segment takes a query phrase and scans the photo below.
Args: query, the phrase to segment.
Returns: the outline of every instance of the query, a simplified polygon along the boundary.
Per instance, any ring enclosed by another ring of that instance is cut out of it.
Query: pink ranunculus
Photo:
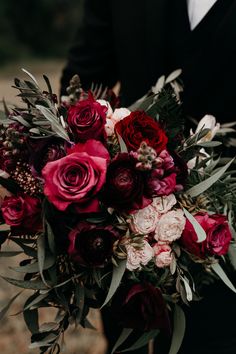
[[[152,248],[146,240],[144,240],[144,243],[142,249],[137,249],[130,244],[129,243],[126,247],[127,253],[127,262],[126,266],[128,270],[132,271],[136,269],[140,269],[142,265],[147,265],[149,261],[153,258],[153,250]]]
[[[5,198],[2,204],[1,210],[6,223],[13,227],[21,228],[23,231],[34,232],[40,231],[42,229],[41,208],[41,203],[39,198],[33,197],[22,193],[16,196],[10,196]]]
[[[208,255],[215,255],[219,256],[224,255],[227,253],[232,236],[227,220],[226,216],[218,214],[209,215],[208,213],[204,212],[200,212],[194,215],[195,218],[205,231],[207,236],[203,242],[198,242],[198,238],[196,233],[191,223],[187,220],[185,228],[181,238],[181,242],[184,247],[191,253],[202,258]]]
[[[99,140],[103,141],[105,136],[105,128],[107,107],[102,105],[94,100],[91,94],[89,98],[78,102],[74,105],[69,108],[67,120],[73,134],[76,142],[83,142],[89,139]]]
[[[166,176],[161,178],[160,179],[159,174],[160,173],[155,170],[153,170],[150,176],[147,184],[148,186],[148,194],[154,197],[159,196],[165,196],[170,194],[174,192],[176,187],[176,173],[172,173]]]
[[[70,204],[74,204],[77,210],[86,213],[100,211],[97,195],[101,189],[105,182],[106,177],[107,161],[109,155],[106,149],[100,142],[94,140],[90,140],[83,144],[79,144],[70,150],[70,154],[56,161],[47,163],[42,172],[43,177],[45,181],[44,193],[52,204],[59,210],[64,211]]]
[[[181,237],[183,231],[185,226],[186,220],[184,216],[183,211],[180,209],[176,209],[178,210],[174,210],[167,212],[168,213],[162,215],[157,225],[154,238],[158,241],[169,243],[170,243]]]
[[[172,208],[177,202],[177,201],[174,194],[168,194],[170,195],[159,197],[157,197],[153,199],[152,205],[158,213],[163,214],[167,213],[168,211],[172,209]]]
[[[153,247],[155,259],[155,263],[158,268],[169,267],[173,259],[173,256],[171,247],[167,244],[161,243],[156,243]]]
[[[146,207],[135,212],[131,215],[130,226],[131,230],[135,233],[143,234],[146,235],[154,231],[157,225],[160,216],[159,214],[152,204],[151,204]]]

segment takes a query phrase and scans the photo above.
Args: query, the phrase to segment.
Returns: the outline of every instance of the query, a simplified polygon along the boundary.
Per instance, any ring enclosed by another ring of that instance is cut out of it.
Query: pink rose
[[[156,210],[152,204],[151,204],[146,207],[135,212],[131,217],[130,227],[133,232],[146,235],[154,231],[157,225],[159,218],[159,214]]]
[[[153,201],[152,205],[158,213],[163,214],[167,213],[168,211],[172,209],[172,208],[177,202],[177,201],[174,194],[170,194],[167,196],[157,197],[153,199]]]
[[[169,267],[173,259],[173,256],[171,247],[167,244],[160,243],[156,243],[153,248],[154,252],[155,259],[155,263],[158,268]]]
[[[197,256],[203,258],[208,255],[216,255],[220,256],[227,253],[232,236],[226,217],[223,215],[216,214],[210,215],[204,212],[200,212],[194,215],[194,216],[198,223],[202,226],[206,233],[207,237],[203,242],[197,242],[198,239],[195,231],[191,223],[187,220],[185,228],[181,238],[181,242],[184,247],[190,252]]]
[[[79,212],[84,212],[86,213],[99,211],[99,203],[97,197],[97,195],[105,182],[106,177],[107,161],[109,154],[102,144],[98,141],[93,140],[89,140],[84,144],[77,144],[74,149],[70,149],[70,154],[56,161],[47,163],[42,172],[43,177],[45,181],[44,193],[52,204],[54,204],[57,209],[64,211],[70,204],[74,204]]]
[[[90,95],[89,98],[81,101],[78,101],[75,105],[70,107],[68,111],[68,116],[67,120],[73,134],[76,142],[81,141],[85,141],[89,139],[104,140],[105,134],[105,128],[107,107],[100,104],[93,99],[92,95]]]
[[[154,238],[158,241],[166,242],[168,243],[172,242],[181,237],[183,231],[185,226],[186,220],[184,216],[183,211],[180,209],[176,210],[174,210],[170,211],[165,214],[162,215],[159,221],[156,229]]]
[[[126,247],[127,253],[127,262],[126,266],[128,270],[132,271],[136,269],[141,269],[141,265],[146,265],[152,259],[153,255],[153,250],[152,248],[146,240],[144,240],[143,248],[139,250],[134,247],[130,244],[129,243]]]
[[[2,213],[6,223],[11,226],[21,228],[30,232],[36,232],[42,229],[41,208],[41,203],[39,198],[33,197],[27,195],[22,193],[16,196],[5,197],[1,207]]]

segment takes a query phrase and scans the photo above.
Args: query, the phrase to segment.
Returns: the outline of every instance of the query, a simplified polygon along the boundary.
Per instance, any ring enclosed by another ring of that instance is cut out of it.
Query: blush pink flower
[[[110,117],[114,124],[114,125],[121,120],[130,115],[131,111],[126,108],[118,108],[116,109],[115,109],[113,113],[112,113]]]
[[[128,270],[132,271],[136,269],[140,269],[142,265],[147,265],[149,261],[153,258],[154,253],[153,249],[145,239],[144,241],[143,248],[140,250],[138,250],[130,244],[129,243],[126,247],[127,255],[127,262],[126,266]]]
[[[185,227],[186,222],[186,218],[185,218],[182,210],[180,209],[176,209],[178,210],[174,210],[167,212],[168,213],[162,215],[159,221],[156,229],[154,238],[158,241],[160,241],[170,243],[181,237],[183,231]]]
[[[146,235],[154,231],[157,225],[158,221],[160,217],[159,214],[155,208],[152,204],[151,204],[146,207],[142,209],[140,209],[133,214],[132,213],[130,225],[131,230],[135,233],[142,234]]]
[[[152,205],[158,213],[163,214],[167,213],[168,211],[172,209],[172,208],[177,202],[174,194],[171,194],[167,196],[157,197],[153,199]]]
[[[156,243],[153,248],[154,251],[155,263],[158,268],[162,268],[170,266],[171,263],[173,259],[173,256],[171,247],[167,244],[160,243]]]

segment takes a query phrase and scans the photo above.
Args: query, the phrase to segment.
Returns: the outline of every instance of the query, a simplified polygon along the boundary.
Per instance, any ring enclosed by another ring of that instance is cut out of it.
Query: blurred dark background
[[[0,0],[0,65],[7,64],[12,61],[21,60],[27,58],[63,58],[65,57],[75,31],[81,18],[82,10],[82,4],[83,0],[26,0]]]

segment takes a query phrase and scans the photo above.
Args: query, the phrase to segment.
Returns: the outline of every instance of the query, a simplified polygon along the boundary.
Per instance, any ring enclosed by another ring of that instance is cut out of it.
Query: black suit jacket
[[[80,76],[84,87],[90,87],[92,82],[102,83],[106,86],[112,87],[120,79],[122,90],[122,105],[129,105],[145,94],[161,75],[166,75],[177,68],[182,68],[185,91],[183,99],[186,112],[193,117],[200,118],[207,113],[215,114],[218,120],[223,122],[236,120],[236,0],[218,0],[207,15],[195,29],[191,32],[188,19],[186,0],[85,0],[83,27],[79,29],[75,42],[70,51],[67,64],[63,72],[62,81],[62,93],[64,93],[70,78],[77,72]],[[221,283],[217,283],[204,293],[206,299],[185,309],[187,320],[187,330],[180,354],[236,354],[236,296]],[[165,343],[162,347],[156,340],[156,353],[161,354],[166,352]],[[105,327],[110,338],[114,338],[114,332],[109,335],[110,321],[109,316],[105,321]]]
[[[82,25],[78,32],[74,43],[69,54],[67,64],[63,72],[61,83],[63,94],[70,78],[76,73],[80,74],[84,87],[89,87],[92,82],[102,83],[107,86],[112,87],[119,79],[122,89],[122,105],[129,105],[146,93],[161,75],[166,75],[178,68],[183,68],[183,81],[185,86],[184,103],[187,114],[200,119],[206,113],[214,114],[220,122],[236,120],[236,110],[235,106],[236,94],[236,0],[218,0],[206,16],[195,29],[191,32],[188,18],[186,0],[85,0],[85,7]]]

